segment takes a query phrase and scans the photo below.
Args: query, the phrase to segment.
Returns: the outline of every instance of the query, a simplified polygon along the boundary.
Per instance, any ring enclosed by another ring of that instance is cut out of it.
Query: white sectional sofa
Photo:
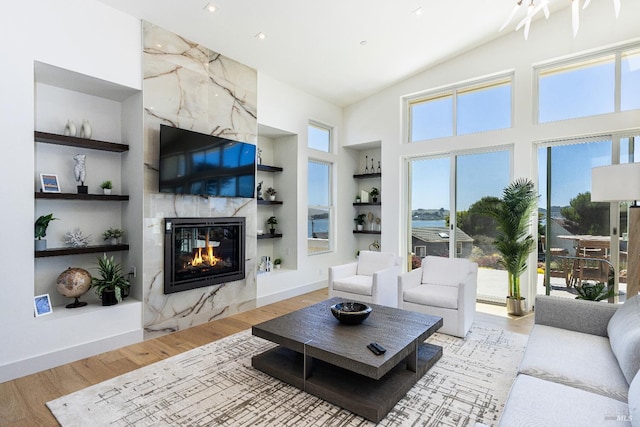
[[[633,297],[621,305],[610,304],[547,296],[537,296],[535,306],[535,320],[517,377],[510,391],[499,425],[507,427],[518,426],[616,426],[640,426],[640,377],[637,373],[640,367],[640,296]]]

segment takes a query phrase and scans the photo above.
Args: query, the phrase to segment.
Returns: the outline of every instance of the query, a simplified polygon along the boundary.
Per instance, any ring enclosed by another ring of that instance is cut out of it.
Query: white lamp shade
[[[591,202],[597,202],[634,201],[640,200],[640,163],[629,163],[592,168],[592,181]]]

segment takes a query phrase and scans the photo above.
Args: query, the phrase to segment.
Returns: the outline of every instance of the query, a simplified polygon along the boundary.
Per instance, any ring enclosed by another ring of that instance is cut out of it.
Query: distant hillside
[[[443,208],[437,209],[424,209],[420,208],[422,209],[417,209],[412,211],[412,220],[442,220],[446,219],[449,215],[449,211]]]

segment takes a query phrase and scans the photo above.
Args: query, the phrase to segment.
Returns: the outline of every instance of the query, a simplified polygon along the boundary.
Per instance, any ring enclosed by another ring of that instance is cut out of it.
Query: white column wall
[[[0,56],[2,75],[0,82],[0,127],[4,133],[0,141],[4,159],[0,170],[1,222],[0,268],[2,272],[0,306],[0,381],[17,372],[8,372],[7,365],[56,351],[68,350],[77,343],[78,337],[86,337],[100,328],[99,324],[74,324],[74,328],[60,328],[60,323],[46,322],[46,317],[35,318],[33,312],[34,280],[34,248],[33,244],[34,202],[34,61],[39,61],[137,89],[141,88],[140,45],[140,22],[97,1],[83,0],[34,0],[29,2],[10,2],[3,5],[3,11],[0,15]]]
[[[258,289],[258,305],[311,290],[325,287],[329,266],[341,263],[347,253],[353,253],[355,243],[351,230],[352,220],[346,221],[346,194],[352,195],[353,190],[346,190],[343,184],[347,178],[352,182],[354,163],[341,154],[346,150],[341,148],[340,139],[342,127],[342,110],[336,106],[284,84],[259,71],[258,76],[258,123],[298,135],[298,154],[295,163],[290,160],[281,166],[285,168],[295,167],[297,171],[297,226],[297,269],[268,277],[259,276]],[[337,161],[333,183],[335,210],[333,234],[336,250],[329,253],[307,256],[307,160],[310,151],[307,147],[307,126],[310,120],[333,127],[336,149],[333,154],[317,157],[323,160]],[[291,204],[286,204],[282,208],[291,209]],[[353,200],[348,196],[349,204]],[[286,230],[287,226],[283,224],[282,228]]]
[[[537,181],[536,147],[535,142],[559,137],[602,133],[640,127],[640,112],[636,111],[538,125],[534,125],[532,92],[534,77],[531,66],[538,63],[637,39],[640,35],[637,18],[640,14],[640,2],[624,2],[619,19],[615,19],[611,1],[592,2],[587,10],[581,12],[580,30],[575,40],[571,34],[570,8],[554,13],[549,20],[539,20],[533,23],[528,42],[524,40],[522,32],[512,32],[492,42],[476,48],[431,68],[345,109],[343,143],[352,146],[372,140],[382,140],[382,156],[385,166],[382,192],[384,199],[382,216],[385,222],[381,243],[386,250],[393,250],[406,257],[406,222],[407,196],[405,162],[407,157],[494,146],[513,145],[513,178],[528,177]],[[403,144],[403,131],[402,98],[420,92],[510,70],[515,72],[514,89],[515,98],[513,127],[507,130],[495,131],[409,144]],[[522,278],[530,300],[535,294],[535,289],[527,285],[535,276],[535,268]],[[536,265],[533,257],[529,265]]]

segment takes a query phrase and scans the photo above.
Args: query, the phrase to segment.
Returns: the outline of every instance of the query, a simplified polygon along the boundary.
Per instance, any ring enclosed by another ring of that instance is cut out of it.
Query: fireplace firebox
[[[164,270],[165,274],[164,287],[164,293],[168,294],[223,283],[245,279],[245,218],[227,217],[220,218],[165,218],[165,238],[164,249],[165,257]]]

